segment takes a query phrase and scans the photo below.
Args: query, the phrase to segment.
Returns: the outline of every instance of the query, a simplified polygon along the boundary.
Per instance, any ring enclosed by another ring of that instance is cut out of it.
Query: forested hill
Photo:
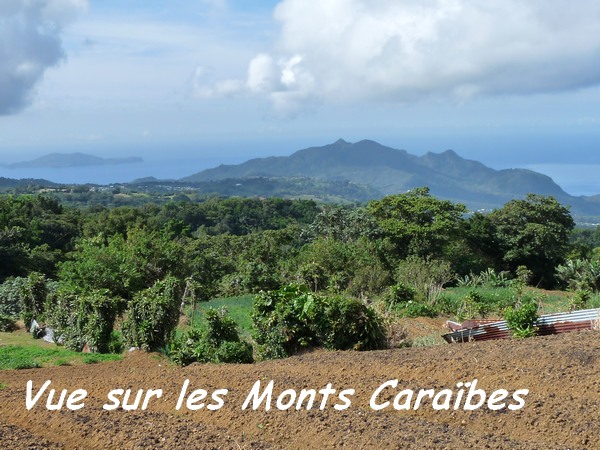
[[[399,193],[421,186],[428,186],[434,196],[464,203],[472,209],[499,207],[511,199],[524,197],[528,193],[554,196],[562,202],[572,206],[573,213],[583,215],[600,215],[600,205],[584,197],[574,197],[568,194],[548,176],[525,169],[494,170],[477,161],[464,159],[450,149],[440,154],[428,153],[422,156],[413,155],[403,150],[394,149],[369,140],[351,143],[341,139],[332,144],[300,150],[288,156],[253,159],[238,165],[223,165],[194,174],[181,180],[188,182],[205,182],[229,179],[239,179],[255,177],[310,177],[322,180],[348,181],[364,185],[384,195]]]

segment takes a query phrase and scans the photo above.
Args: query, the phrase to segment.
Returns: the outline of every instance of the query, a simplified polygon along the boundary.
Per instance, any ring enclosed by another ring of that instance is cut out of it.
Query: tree
[[[331,206],[326,208],[318,214],[313,222],[302,234],[312,240],[318,238],[331,238],[345,242],[355,241],[363,237],[369,239],[377,239],[382,237],[383,233],[374,219],[364,208],[352,208],[336,206]]]
[[[461,204],[456,204],[446,200],[440,200],[430,195],[428,187],[414,189],[404,194],[387,196],[380,200],[371,201],[368,205],[368,210],[376,219],[388,238],[395,244],[398,255],[401,259],[411,254],[419,256],[442,255],[444,247],[456,237],[463,216],[467,211],[465,206]]]
[[[173,240],[158,232],[135,227],[129,230],[126,237],[116,234],[107,240],[100,236],[80,240],[70,260],[61,264],[59,274],[60,279],[75,286],[79,291],[106,290],[114,297],[119,297],[126,300],[131,299],[136,292],[149,287],[155,282],[170,274],[184,276],[185,269],[182,259],[184,247],[180,242]]]
[[[464,275],[470,273],[477,273],[485,270],[488,268],[501,269],[503,265],[503,251],[498,240],[496,227],[489,214],[484,214],[477,212],[462,223],[462,234],[464,238],[464,243],[468,254],[461,258],[463,265],[461,266],[455,264],[455,268],[459,274]],[[454,251],[454,255],[460,257],[459,252]]]
[[[137,293],[129,303],[126,315],[126,319],[123,324],[123,334],[128,345],[141,348],[147,351],[156,351],[163,350],[172,339],[180,316],[181,288],[179,281],[172,277],[168,277],[163,280],[158,281],[151,287]]]
[[[554,197],[529,194],[524,200],[513,200],[509,202],[500,209],[493,211],[490,215],[490,219],[495,229],[496,237],[503,254],[503,261],[507,268],[514,272],[521,265],[525,266],[533,272],[533,282],[548,287],[552,287],[554,283],[554,272],[556,267],[564,261],[569,250],[569,236],[575,225],[567,207],[562,206]]]
[[[62,259],[64,252],[70,250],[73,240],[79,233],[79,215],[75,210],[63,208],[56,200],[42,196],[24,195],[22,196],[6,196],[0,197],[0,281],[10,276],[24,276],[33,271],[38,271],[50,276],[54,274],[56,263]]]

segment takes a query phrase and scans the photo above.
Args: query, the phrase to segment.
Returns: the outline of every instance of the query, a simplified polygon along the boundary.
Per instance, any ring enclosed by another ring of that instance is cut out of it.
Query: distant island
[[[92,155],[81,153],[52,153],[32,160],[8,164],[2,166],[11,169],[38,168],[66,168],[71,167],[100,166],[115,165],[137,163],[142,163],[143,159],[139,157],[111,158],[103,158]]]
[[[566,192],[548,176],[531,170],[514,168],[497,170],[486,166],[480,162],[463,158],[452,150],[418,156],[404,150],[391,148],[371,140],[364,140],[353,143],[341,139],[327,145],[302,149],[288,156],[275,156],[251,159],[237,165],[219,165],[180,179],[162,179],[148,176],[129,182],[110,183],[110,188],[99,184],[75,190],[82,192],[87,189],[103,195],[116,189],[120,204],[127,203],[126,197],[120,194],[130,192],[145,193],[153,202],[158,194],[180,202],[204,196],[245,197],[271,197],[312,199],[320,202],[344,204],[363,203],[389,195],[403,193],[418,187],[428,187],[432,195],[438,198],[464,204],[471,211],[489,211],[501,207],[512,199],[523,199],[529,193],[553,197],[569,208],[579,223],[600,223],[600,195],[588,196],[573,196]],[[141,158],[105,159],[79,153],[69,155],[54,154],[32,161],[4,166],[13,168],[34,167],[52,168],[118,164],[142,162]],[[0,192],[49,192],[75,186],[45,180],[0,178]],[[140,202],[142,196],[131,196],[131,202]]]

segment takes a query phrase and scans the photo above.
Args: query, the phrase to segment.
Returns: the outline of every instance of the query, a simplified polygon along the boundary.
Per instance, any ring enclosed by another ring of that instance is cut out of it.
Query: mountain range
[[[63,168],[72,167],[95,166],[113,165],[135,163],[139,163],[143,162],[142,158],[136,157],[114,158],[103,158],[83,153],[54,153],[42,156],[33,160],[2,165],[10,169],[39,168]]]
[[[364,202],[388,195],[402,193],[414,188],[428,186],[433,196],[465,204],[471,211],[496,209],[513,199],[523,198],[529,193],[553,196],[563,204],[570,206],[572,214],[579,223],[600,223],[600,196],[572,196],[566,192],[548,176],[526,169],[513,169],[495,170],[477,161],[463,158],[452,150],[418,156],[368,140],[352,143],[341,139],[331,144],[300,150],[288,156],[283,156],[252,159],[238,165],[223,165],[202,171],[178,180],[161,180],[151,177],[141,178],[129,183],[119,183],[123,187],[153,193],[167,194],[191,190],[200,194],[249,197],[311,198],[322,201],[339,203]],[[53,168],[119,164],[141,162],[141,158],[101,158],[81,153],[68,154],[53,154],[31,161],[9,165],[13,168],[40,167]],[[43,180],[16,180],[0,177],[0,190],[27,186],[56,187],[56,183]]]
[[[526,169],[514,169],[494,170],[477,161],[465,159],[452,150],[418,156],[368,140],[352,143],[340,139],[332,144],[300,150],[289,156],[272,157],[252,159],[237,165],[222,165],[185,177],[180,181],[188,183],[211,183],[228,180],[239,184],[253,178],[281,179],[303,177],[324,182],[348,182],[367,188],[371,197],[376,197],[405,192],[416,187],[428,186],[434,196],[466,204],[472,210],[494,209],[501,206],[511,199],[522,198],[529,193],[553,196],[564,204],[571,206],[572,214],[580,216],[600,216],[600,196],[578,197],[569,195],[548,176]]]

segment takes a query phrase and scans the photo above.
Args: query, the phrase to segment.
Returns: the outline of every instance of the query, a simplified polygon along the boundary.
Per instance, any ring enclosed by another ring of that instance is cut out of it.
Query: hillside
[[[176,368],[156,355],[134,352],[118,362],[3,372],[0,393],[0,441],[5,449],[42,448],[137,449],[141,448],[238,449],[282,449],[311,448],[331,449],[400,448],[416,449],[459,448],[528,449],[598,449],[600,402],[598,383],[600,375],[600,332],[588,331],[532,339],[479,342],[371,352],[313,352],[287,359],[262,362],[251,365],[217,364],[195,364],[185,368]],[[485,395],[502,388],[512,393],[519,389],[528,389],[523,409],[513,411],[508,409],[492,410],[485,405],[475,411],[433,410],[431,399],[426,397],[418,410],[393,410],[393,402],[402,389],[427,389],[456,391],[456,384],[475,381]],[[26,384],[30,379],[37,390],[49,379],[54,389],[87,389],[85,407],[75,411],[49,411],[44,408],[45,395],[32,412],[25,409]],[[164,396],[153,400],[145,411],[103,410],[109,390],[116,389],[163,389]],[[222,409],[176,410],[175,405],[186,378],[191,388],[208,390],[207,405],[216,389],[228,388]],[[275,402],[284,390],[323,389],[329,382],[335,390],[321,410],[322,396],[318,395],[311,410],[305,404],[298,409],[278,410]],[[265,401],[255,410],[241,408],[257,379],[264,385],[274,379],[274,387],[270,411],[265,410]],[[386,380],[399,380],[396,388],[389,387],[375,400],[379,403],[389,401],[389,407],[379,410],[369,407],[372,395]],[[334,409],[340,390],[355,389],[349,408],[341,411]]]
[[[58,168],[73,167],[92,166],[113,165],[135,163],[143,162],[142,158],[136,157],[114,158],[104,158],[82,153],[54,153],[42,156],[33,160],[14,163],[3,166],[12,169],[35,168]]]
[[[403,150],[394,149],[369,140],[351,143],[341,139],[332,144],[304,149],[287,156],[252,159],[239,165],[223,165],[202,171],[181,180],[187,182],[207,182],[230,179],[241,179],[255,177],[305,177],[331,181],[347,181],[366,186],[383,195],[399,193],[421,186],[428,186],[434,196],[464,203],[472,209],[489,209],[499,207],[511,199],[524,197],[528,193],[552,195],[562,202],[571,206],[574,214],[591,216],[600,215],[600,204],[584,197],[574,197],[568,194],[548,176],[527,169],[515,169],[495,170],[479,162],[463,158],[450,149],[442,153],[428,153],[422,156],[413,155]]]
[[[52,187],[57,186],[57,184],[47,180],[43,179],[13,179],[4,177],[0,177],[0,189],[4,188],[27,187]]]

